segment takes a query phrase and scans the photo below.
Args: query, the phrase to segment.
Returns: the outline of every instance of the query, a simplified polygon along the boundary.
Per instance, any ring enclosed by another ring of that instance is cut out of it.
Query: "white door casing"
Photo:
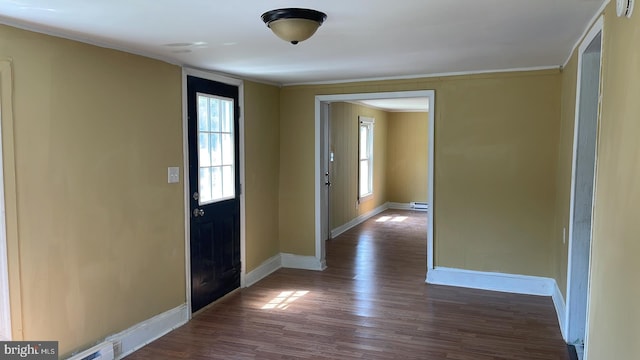
[[[587,346],[589,289],[593,215],[597,158],[597,141],[599,122],[600,95],[603,18],[600,17],[581,43],[578,52],[578,68],[576,92],[576,102],[572,167],[570,211],[568,236],[569,240],[567,278],[567,300],[563,333],[567,343]]]
[[[1,122],[0,141],[0,168],[2,172],[0,179],[0,297],[0,338],[4,340],[22,340],[22,308],[19,258],[20,260],[17,220],[17,210],[14,139],[13,96],[13,84],[12,61],[4,58],[0,63],[0,118]]]
[[[324,185],[324,175],[322,161],[328,154],[328,141],[323,136],[323,128],[328,120],[328,112],[322,111],[323,107],[332,102],[339,102],[378,99],[409,98],[425,97],[429,103],[428,122],[428,149],[424,149],[428,152],[428,185],[427,183],[429,209],[428,214],[427,237],[427,271],[434,268],[433,223],[435,207],[434,200],[434,154],[435,90],[419,90],[417,91],[383,92],[375,93],[361,93],[326,95],[319,95],[315,97],[315,246],[315,256],[322,269],[326,268],[325,249],[325,243],[323,236],[323,224],[329,220],[322,217],[328,217],[328,209],[324,207],[326,203],[322,201],[322,189]]]

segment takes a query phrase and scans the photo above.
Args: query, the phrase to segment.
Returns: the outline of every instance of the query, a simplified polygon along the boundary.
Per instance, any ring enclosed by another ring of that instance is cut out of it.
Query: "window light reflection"
[[[278,309],[285,310],[290,304],[309,293],[309,291],[284,291],[267,303],[260,309]]]

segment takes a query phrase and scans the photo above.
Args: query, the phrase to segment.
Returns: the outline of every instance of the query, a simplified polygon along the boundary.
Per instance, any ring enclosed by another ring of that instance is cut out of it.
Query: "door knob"
[[[194,217],[203,216],[205,213],[203,209],[194,209],[193,211],[193,215]]]

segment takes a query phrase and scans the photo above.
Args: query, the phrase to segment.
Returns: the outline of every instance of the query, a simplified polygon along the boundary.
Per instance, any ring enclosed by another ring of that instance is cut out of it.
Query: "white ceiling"
[[[239,1],[181,0],[1,0],[0,5],[0,22],[162,59],[174,63],[236,75],[252,79],[283,84],[397,77],[538,67],[552,67],[562,65],[585,28],[605,0],[347,0],[247,0]],[[295,46],[285,42],[273,35],[260,19],[262,12],[283,7],[303,7],[317,9],[328,14],[327,20],[312,38]]]

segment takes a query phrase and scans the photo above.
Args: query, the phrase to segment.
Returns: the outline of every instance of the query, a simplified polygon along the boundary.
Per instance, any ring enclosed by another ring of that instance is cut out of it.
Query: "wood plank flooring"
[[[288,269],[281,269],[253,286],[230,295],[194,317],[192,321],[129,356],[128,360],[193,359],[435,359],[476,360],[509,359],[550,359],[569,360],[567,348],[562,339],[551,299],[547,297],[527,296],[425,284],[426,264],[426,212],[388,210],[327,243],[327,270],[322,272]]]

